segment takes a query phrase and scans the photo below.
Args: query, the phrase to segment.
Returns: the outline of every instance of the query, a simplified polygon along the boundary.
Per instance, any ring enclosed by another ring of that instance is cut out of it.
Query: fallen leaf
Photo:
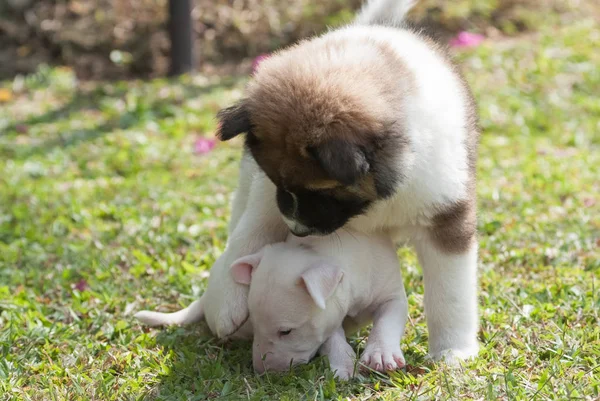
[[[407,373],[409,373],[414,376],[419,376],[427,373],[429,371],[421,367],[412,365],[406,365],[405,368]]]
[[[26,46],[21,46],[17,49],[17,53],[18,57],[24,57],[28,56],[31,52],[32,49],[30,47]]]
[[[11,91],[5,88],[0,88],[0,103],[7,102],[11,100],[12,100],[13,96]]]

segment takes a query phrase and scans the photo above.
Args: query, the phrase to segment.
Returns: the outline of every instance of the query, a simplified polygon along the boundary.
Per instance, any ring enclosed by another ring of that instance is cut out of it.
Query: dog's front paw
[[[204,305],[205,319],[211,331],[219,338],[224,338],[232,335],[247,321],[249,314],[247,299],[248,297],[248,288],[235,282],[227,271],[221,266],[216,263],[212,270],[207,289],[203,297],[205,301]]]
[[[380,372],[393,371],[403,368],[405,365],[405,361],[404,356],[398,344],[394,345],[389,345],[367,344],[367,346],[361,357],[361,365]]]
[[[341,380],[350,380],[354,376],[355,366],[355,359],[350,357],[349,357],[342,360],[333,362],[330,361],[330,368],[334,373],[335,377]]]
[[[442,361],[449,365],[458,365],[461,361],[469,359],[474,357],[478,355],[479,348],[478,344],[476,344],[471,346],[462,348],[452,349],[447,349],[435,352],[429,354],[429,359],[436,361]]]
[[[208,324],[214,334],[219,338],[224,338],[236,335],[238,330],[247,322],[249,315],[247,300],[247,289],[242,287],[239,291],[235,291],[232,296],[220,303],[220,310],[216,311],[216,315],[212,321]],[[206,319],[209,323],[209,317],[207,313]]]

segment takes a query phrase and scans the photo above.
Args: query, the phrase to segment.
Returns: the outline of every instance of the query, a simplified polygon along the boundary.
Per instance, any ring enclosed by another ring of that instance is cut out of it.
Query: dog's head
[[[365,212],[372,203],[392,195],[402,177],[402,154],[408,142],[401,132],[401,100],[398,95],[399,74],[382,60],[392,61],[384,49],[375,50],[371,44],[357,49],[349,60],[337,59],[334,53],[343,51],[343,44],[319,40],[299,45],[263,61],[248,89],[247,97],[219,113],[220,125],[218,136],[225,141],[245,132],[245,145],[260,167],[277,187],[277,202],[284,219],[294,234],[301,236],[312,234],[323,235],[328,234],[343,226],[349,219]]]
[[[294,365],[308,362],[315,355],[319,348],[342,323],[345,313],[331,301],[343,276],[341,267],[319,257],[315,252],[298,245],[281,243],[266,247],[259,253],[240,258],[230,267],[235,282],[250,286],[248,303],[254,334],[253,355],[254,367],[259,373],[268,370],[283,371]]]

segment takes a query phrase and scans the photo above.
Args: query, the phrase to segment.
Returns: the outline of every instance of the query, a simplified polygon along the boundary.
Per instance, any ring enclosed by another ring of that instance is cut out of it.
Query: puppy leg
[[[475,356],[478,352],[477,332],[478,328],[477,297],[477,243],[474,239],[465,252],[452,254],[443,251],[430,240],[426,238],[415,243],[419,259],[423,269],[425,292],[425,310],[427,319],[429,335],[429,354],[435,360],[445,359],[448,363],[454,363],[458,360]]]
[[[225,250],[212,267],[207,289],[204,295],[205,301],[205,318],[210,329],[219,338],[227,337],[233,334],[248,318],[248,307],[247,303],[248,287],[235,282],[230,273],[230,268],[233,262],[240,257],[254,253],[267,244],[279,242],[285,239],[288,229],[280,215],[276,202],[276,190],[272,182],[268,180],[264,174],[260,173],[255,176],[250,189],[245,212],[239,217],[239,221],[229,237],[228,244]]]
[[[369,336],[366,347],[361,357],[361,363],[370,368],[382,372],[396,370],[405,366],[405,360],[402,352],[400,346],[401,339],[403,335],[408,314],[408,309],[406,295],[403,287],[400,296],[385,303],[377,308],[373,321],[373,327]]]
[[[228,229],[228,236],[232,235],[247,207],[250,190],[254,178],[258,171],[258,167],[256,163],[249,153],[245,151],[240,162],[238,185],[235,191],[231,205],[231,211]]]
[[[356,355],[352,348],[347,342],[343,328],[341,326],[321,347],[319,350],[319,355],[326,355],[329,360],[331,370],[334,372],[336,377],[342,380],[347,380],[354,376],[354,366]]]

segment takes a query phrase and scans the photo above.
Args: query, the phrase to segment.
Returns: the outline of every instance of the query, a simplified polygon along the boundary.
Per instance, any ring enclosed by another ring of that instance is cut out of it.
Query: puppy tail
[[[406,15],[419,0],[367,0],[363,6],[355,20],[355,23],[361,25],[376,25],[380,24],[385,25],[396,25],[401,24],[404,20]]]
[[[186,308],[176,312],[170,313],[164,313],[144,310],[137,313],[133,316],[143,323],[149,326],[174,325],[186,325],[197,322],[203,319],[204,315],[203,300],[201,296],[201,298],[193,302]]]

